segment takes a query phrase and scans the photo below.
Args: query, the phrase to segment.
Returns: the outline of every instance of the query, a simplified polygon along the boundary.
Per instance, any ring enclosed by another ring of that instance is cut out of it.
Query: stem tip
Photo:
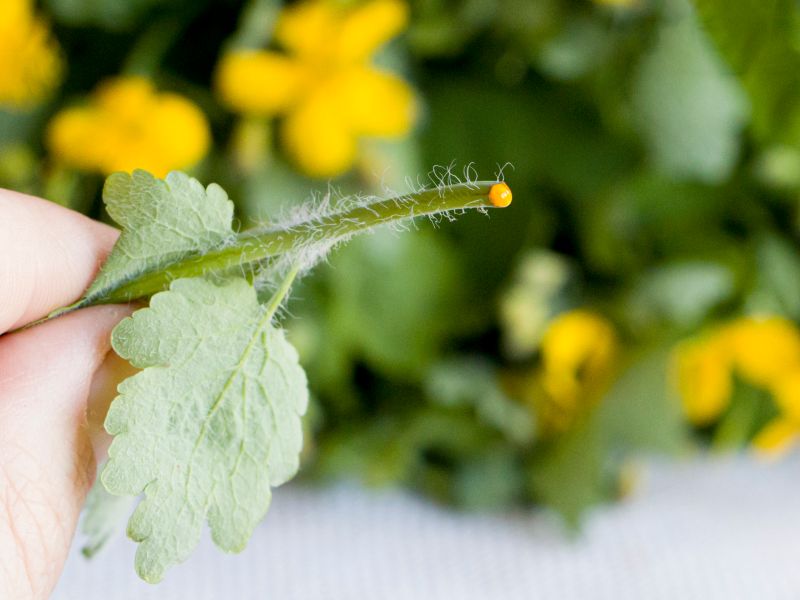
[[[505,182],[493,184],[489,191],[489,199],[493,206],[500,208],[504,208],[510,205],[512,201],[512,193],[509,187]]]

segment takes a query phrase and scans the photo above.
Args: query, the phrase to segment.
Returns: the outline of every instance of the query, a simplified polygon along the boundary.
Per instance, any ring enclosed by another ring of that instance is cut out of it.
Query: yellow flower
[[[763,456],[775,458],[783,454],[796,444],[800,435],[800,425],[798,422],[778,417],[767,424],[754,438],[752,444],[756,451]]]
[[[616,335],[612,326],[606,319],[589,311],[580,309],[563,313],[551,321],[542,338],[541,351],[541,384],[546,398],[538,413],[545,428],[561,430],[566,429],[584,407],[590,404],[606,386],[612,373],[617,347]]]
[[[735,368],[742,378],[756,386],[767,387],[781,375],[800,365],[800,333],[792,322],[780,317],[770,317],[762,318],[748,317],[739,320],[730,325],[723,334],[730,349]]]
[[[687,418],[696,425],[709,425],[716,421],[729,407],[733,390],[733,378],[734,374],[750,385],[769,391],[779,412],[778,416],[764,426],[753,440],[753,446],[759,451],[773,456],[784,452],[800,438],[800,332],[793,323],[781,317],[772,316],[763,318],[749,317],[741,318],[700,338],[684,342],[677,348],[674,361],[677,384]]]
[[[732,391],[731,360],[723,337],[715,335],[704,338],[687,341],[678,346],[674,359],[677,384],[685,413],[690,422],[700,426],[709,424],[716,420],[728,407]]]
[[[206,118],[197,106],[182,96],[167,92],[157,92],[150,81],[137,77],[125,77],[104,82],[93,94],[87,105],[64,109],[55,116],[48,129],[47,142],[51,152],[64,164],[84,171],[96,171],[107,175],[116,171],[132,171],[138,167],[147,170],[161,178],[172,170],[192,167],[204,157],[210,145],[210,132]]]
[[[753,441],[754,447],[764,455],[774,457],[784,453],[794,445],[800,438],[800,368],[781,375],[771,386],[771,392],[781,414],[766,425]]]
[[[223,102],[233,110],[247,115],[265,117],[282,116],[281,135],[286,152],[306,174],[318,177],[336,176],[349,169],[357,158],[359,138],[364,137],[398,138],[408,133],[416,118],[416,105],[412,90],[403,80],[370,64],[370,58],[385,43],[405,28],[408,16],[407,5],[400,0],[374,0],[349,8],[342,7],[333,0],[306,0],[283,10],[276,25],[275,40],[284,51],[258,50],[237,50],[225,53],[216,72],[216,87]]]
[[[1,0],[0,5],[0,105],[14,109],[31,107],[46,97],[59,81],[62,70],[58,47],[45,21],[34,13],[32,0]]]

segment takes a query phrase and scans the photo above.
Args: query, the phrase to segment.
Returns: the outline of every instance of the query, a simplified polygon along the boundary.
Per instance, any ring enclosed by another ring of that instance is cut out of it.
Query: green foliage
[[[196,545],[206,521],[216,544],[227,552],[241,551],[270,504],[271,489],[290,479],[298,469],[303,429],[301,420],[308,403],[307,381],[296,352],[272,321],[300,269],[311,267],[331,245],[368,228],[422,216],[490,206],[489,192],[494,184],[471,183],[422,191],[389,201],[355,201],[333,209],[323,206],[281,226],[234,235],[231,227],[232,204],[220,186],[202,187],[196,180],[176,171],[161,181],[142,170],[131,175],[119,173],[108,178],[103,192],[107,211],[124,229],[94,283],[79,302],[51,314],[49,319],[76,308],[115,300],[124,289],[123,299],[149,299],[149,305],[121,322],[112,333],[113,350],[142,371],[121,383],[104,425],[114,438],[100,479],[109,493],[124,496],[144,495],[128,523],[128,535],[138,543],[136,570],[145,581],[159,582],[168,567],[186,559]],[[96,489],[86,509],[87,555],[96,552],[114,531],[114,520],[127,505]],[[263,284],[279,285],[263,305],[251,280],[265,270],[271,275]],[[401,294],[414,283],[409,279],[390,293]],[[372,276],[384,275],[379,262]]]
[[[693,0],[703,21],[722,54],[739,77],[748,93],[753,109],[752,128],[761,141],[784,141],[797,144],[800,140],[798,104],[800,100],[800,73],[797,69],[800,53],[796,43],[800,21],[800,7],[791,0],[738,0],[734,2],[723,0]]]
[[[426,383],[427,392],[432,401],[447,406],[467,406],[472,408],[481,422],[499,431],[511,442],[523,445],[534,441],[535,425],[532,413],[523,406],[509,398],[498,385],[496,372],[491,366],[478,359],[452,359],[433,366],[428,375]]]
[[[546,444],[530,463],[529,486],[538,499],[558,512],[570,526],[576,527],[587,509],[601,502],[610,500],[619,494],[621,473],[630,457],[641,453],[674,455],[684,452],[689,448],[688,434],[677,400],[669,389],[669,347],[656,347],[633,359],[600,404],[561,437]]]
[[[679,1],[657,31],[653,48],[643,58],[634,81],[633,104],[637,123],[657,167],[678,178],[694,178],[710,182],[722,181],[729,175],[738,157],[739,135],[745,121],[746,101],[736,81],[729,75],[694,19],[691,8]]]
[[[48,7],[58,19],[72,26],[78,26],[95,25],[111,29],[123,29],[131,26],[144,14],[147,9],[159,4],[167,5],[170,0],[46,0]]]
[[[793,245],[786,240],[774,234],[767,234],[760,240],[755,250],[755,266],[756,272],[754,288],[750,294],[747,302],[754,312],[769,312],[786,315],[794,319],[800,318],[800,290],[795,282],[800,281],[800,259]]]
[[[62,168],[46,149],[47,125],[53,113],[78,102],[110,76],[133,73],[148,75],[161,91],[178,91],[200,106],[212,127],[213,147],[194,174],[223,184],[230,196],[177,174],[162,182],[141,173],[114,176],[105,191],[108,215],[124,226],[120,243],[90,295],[75,305],[149,299],[176,280],[200,278],[212,291],[251,281],[260,301],[267,301],[293,265],[306,268],[351,235],[417,212],[434,213],[471,203],[484,207],[486,187],[447,186],[403,200],[425,165],[460,165],[455,171],[437,167],[433,176],[444,181],[470,163],[480,172],[502,172],[512,184],[516,201],[512,210],[464,216],[434,232],[427,222],[406,235],[384,227],[336,251],[305,280],[284,323],[308,373],[316,408],[305,453],[307,476],[355,477],[374,485],[403,485],[442,501],[480,509],[543,504],[557,509],[574,523],[590,505],[618,497],[620,473],[640,453],[682,453],[690,444],[675,393],[672,350],[680,340],[744,314],[777,314],[800,320],[800,250],[800,60],[798,4],[792,0],[669,0],[614,6],[590,0],[410,0],[411,27],[378,57],[378,63],[404,73],[417,91],[421,116],[416,132],[402,141],[361,140],[357,168],[332,182],[305,178],[281,152],[281,123],[231,114],[221,102],[214,82],[216,65],[228,48],[267,48],[282,0],[123,0],[44,0],[68,69],[51,99],[36,109],[0,113],[0,185],[46,197],[102,219],[99,177]],[[541,337],[556,315],[572,308],[589,309],[611,322],[619,340],[618,373],[608,392],[558,436],[535,424]],[[773,401],[765,395],[733,400],[734,409],[717,428],[729,448],[747,444]],[[113,509],[90,508],[92,549],[113,530]],[[338,201],[359,192],[385,197],[387,187],[398,191],[388,200]],[[704,430],[691,440],[705,443],[713,435]]]
[[[687,261],[654,267],[637,282],[628,300],[630,315],[641,326],[651,325],[662,320],[687,328],[698,326],[713,310],[732,297],[735,289],[735,279],[730,269],[718,263],[702,261]]]
[[[380,232],[375,235],[355,240],[334,256],[334,270],[330,273],[328,295],[330,337],[322,353],[337,352],[341,357],[354,356],[362,359],[379,371],[400,378],[416,377],[423,373],[441,350],[445,336],[459,325],[455,320],[464,318],[463,301],[459,296],[459,265],[446,244],[428,231],[400,236]]]
[[[156,271],[194,253],[205,252],[220,246],[232,236],[233,204],[219,185],[212,184],[206,189],[195,180],[182,173],[174,172],[162,181],[139,169],[132,174],[118,173],[109,177],[104,187],[104,200],[107,212],[123,229],[120,237],[98,276],[84,295],[86,301],[91,302],[106,295],[112,290],[148,272]]]
[[[305,412],[308,399],[305,376],[294,349],[286,342],[283,332],[272,325],[273,311],[259,305],[254,289],[243,279],[234,279],[220,287],[198,278],[174,281],[169,291],[155,295],[149,306],[116,326],[111,340],[116,352],[144,371],[124,381],[104,423],[108,432],[115,436],[101,479],[112,494],[145,495],[130,520],[127,534],[139,544],[135,567],[142,578],[153,583],[161,579],[167,567],[186,559],[198,541],[206,518],[216,545],[229,552],[241,551],[270,504],[270,488],[281,484],[296,474],[302,442],[301,415]]]

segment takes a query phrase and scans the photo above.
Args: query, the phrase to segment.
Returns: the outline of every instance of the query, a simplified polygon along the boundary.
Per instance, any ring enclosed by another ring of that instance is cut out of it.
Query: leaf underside
[[[144,170],[137,170],[132,173],[113,173],[104,184],[103,197],[107,212],[122,229],[121,235],[97,277],[83,297],[90,300],[101,297],[111,289],[146,272],[155,271],[177,260],[195,253],[208,251],[220,246],[234,235],[232,228],[233,205],[224,190],[214,183],[205,188],[196,180],[180,172],[172,172],[162,181]]]
[[[123,382],[106,418],[106,430],[115,437],[109,451],[109,460],[101,475],[103,483],[112,494],[139,495],[143,490],[145,495],[128,524],[128,535],[140,544],[136,556],[136,570],[145,581],[159,582],[168,566],[185,560],[196,545],[207,519],[214,542],[225,551],[242,551],[254,528],[268,510],[272,488],[288,480],[296,473],[302,441],[301,418],[308,401],[306,378],[293,347],[284,339],[284,333],[270,323],[272,315],[257,302],[255,290],[244,279],[233,279],[219,286],[200,278],[175,280],[168,291],[154,295],[149,306],[120,323],[111,335],[116,352],[144,371]]]

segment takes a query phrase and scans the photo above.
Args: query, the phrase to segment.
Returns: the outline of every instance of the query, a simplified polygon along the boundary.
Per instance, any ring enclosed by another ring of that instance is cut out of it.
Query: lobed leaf
[[[241,551],[270,504],[271,489],[295,475],[302,442],[301,417],[308,402],[306,378],[294,349],[271,323],[274,308],[260,306],[254,289],[243,279],[233,279],[220,286],[200,278],[174,281],[168,291],[154,295],[149,307],[138,311],[115,327],[111,341],[116,352],[144,371],[123,382],[106,418],[106,431],[115,436],[101,479],[111,494],[146,494],[129,521],[128,535],[141,544],[136,555],[136,570],[145,581],[159,582],[168,566],[185,560],[197,544],[206,519],[215,543],[227,552]]]
[[[109,176],[104,186],[103,197],[107,212],[122,229],[120,237],[97,277],[84,296],[84,302],[100,298],[119,285],[145,273],[154,271],[186,256],[218,247],[232,236],[233,204],[220,186],[212,184],[205,188],[196,180],[181,172],[172,172],[163,181],[142,170],[136,170],[131,174],[119,172]]]

